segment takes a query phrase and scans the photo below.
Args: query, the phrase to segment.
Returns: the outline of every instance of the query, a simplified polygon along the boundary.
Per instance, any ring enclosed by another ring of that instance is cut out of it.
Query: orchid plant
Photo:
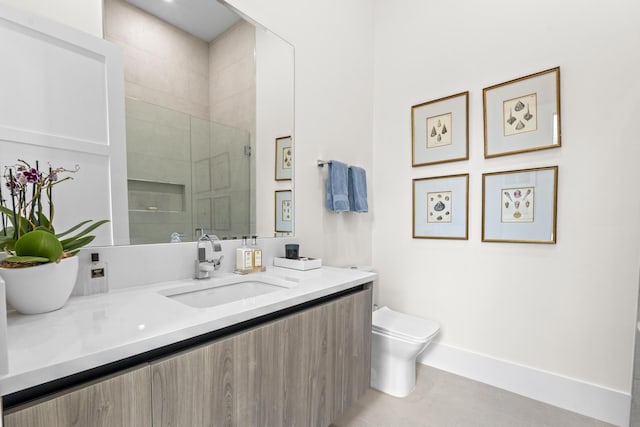
[[[77,254],[80,248],[90,243],[96,237],[88,234],[109,220],[98,221],[86,220],[63,232],[56,234],[53,224],[55,209],[53,201],[53,187],[63,182],[74,178],[68,175],[75,173],[80,169],[77,165],[75,169],[55,168],[49,166],[46,172],[41,171],[37,161],[34,166],[23,160],[19,160],[15,165],[5,167],[4,177],[5,185],[0,185],[0,249],[9,252],[10,256],[1,263],[1,267],[22,267],[51,262],[58,262],[62,259]],[[9,199],[4,199],[6,193]]]

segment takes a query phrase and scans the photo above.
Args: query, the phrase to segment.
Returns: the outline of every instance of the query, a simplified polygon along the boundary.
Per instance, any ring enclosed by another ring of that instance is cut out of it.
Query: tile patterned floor
[[[395,398],[379,392],[371,390],[330,427],[612,427],[609,424],[568,411],[472,380],[422,365],[418,365],[418,378],[416,388],[410,396],[402,399]]]

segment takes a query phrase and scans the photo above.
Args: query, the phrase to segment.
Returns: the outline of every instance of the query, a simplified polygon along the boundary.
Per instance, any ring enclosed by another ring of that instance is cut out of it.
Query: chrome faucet
[[[214,235],[202,234],[197,241],[197,256],[195,262],[195,279],[205,279],[210,278],[210,273],[220,268],[223,257],[221,243],[217,236]],[[207,251],[207,242],[209,243],[210,251]],[[212,258],[207,258],[209,254]]]

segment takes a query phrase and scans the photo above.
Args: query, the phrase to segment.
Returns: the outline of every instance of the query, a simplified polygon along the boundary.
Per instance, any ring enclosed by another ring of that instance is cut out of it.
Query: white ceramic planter
[[[24,314],[38,314],[57,310],[65,304],[71,294],[77,278],[78,268],[78,256],[63,259],[60,263],[50,263],[32,267],[20,268],[0,268],[0,276],[4,279],[6,286],[6,298],[8,303],[18,311]]]

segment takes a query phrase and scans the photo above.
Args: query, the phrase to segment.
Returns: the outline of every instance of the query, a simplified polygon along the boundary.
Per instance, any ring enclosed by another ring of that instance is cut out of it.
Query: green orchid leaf
[[[72,251],[80,248],[88,244],[95,239],[95,236],[86,236],[79,238],[72,238],[61,241],[63,246],[63,250],[66,252]]]
[[[59,238],[69,234],[77,230],[86,224],[87,224],[93,221],[91,220],[85,220],[69,229],[63,232],[57,234],[56,236]]]
[[[78,249],[68,252],[65,252],[66,256],[66,257],[70,257],[74,256],[79,253],[80,250]]]
[[[58,234],[57,235],[58,238],[62,237],[71,233],[77,230],[88,223],[92,222],[92,220],[86,220],[65,231]],[[96,222],[90,226],[81,233],[75,236],[78,237],[82,236],[95,229],[101,225],[110,221],[108,220],[103,220]]]
[[[5,259],[6,262],[17,263],[49,263],[50,261],[48,258],[35,256],[10,256]]]
[[[7,251],[13,251],[15,247],[16,240],[11,237],[13,232],[11,232],[11,234],[5,237],[4,235],[0,236],[0,249]]]
[[[20,234],[30,231],[30,224],[24,216],[16,215],[18,224],[19,222],[19,227],[22,233]],[[0,206],[0,213],[4,214],[9,221],[15,226],[14,221],[14,212],[10,209],[4,206]]]
[[[63,246],[65,241],[72,241],[86,235],[87,234],[105,223],[109,222],[109,220],[102,220],[94,223],[76,235],[72,237],[68,238],[63,241]],[[92,220],[84,221],[84,222],[61,234],[57,235],[58,238],[67,234],[71,231],[75,231],[82,225],[86,224]]]
[[[50,231],[55,234],[55,231],[49,219],[46,215],[41,212],[40,212],[39,216],[40,220],[40,227],[44,227]]]
[[[36,226],[35,230],[40,230],[48,232],[52,234],[54,234],[54,233],[49,227],[43,226],[42,225],[37,227]]]

